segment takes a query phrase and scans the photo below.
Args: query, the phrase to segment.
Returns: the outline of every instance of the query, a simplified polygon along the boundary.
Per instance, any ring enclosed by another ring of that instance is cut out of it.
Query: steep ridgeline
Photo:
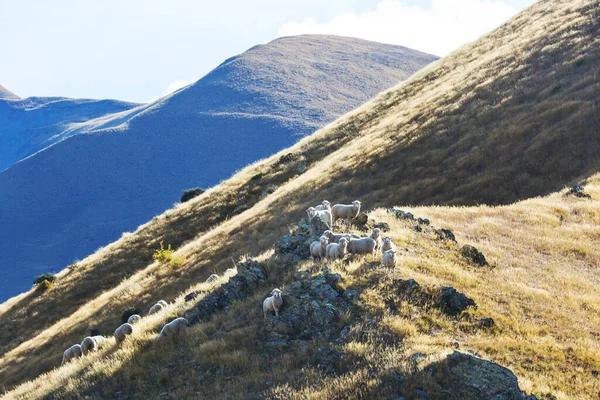
[[[129,110],[140,105],[137,104],[110,100],[73,99],[58,97],[33,97],[21,99],[0,86],[0,171],[5,170],[16,162],[65,139],[81,131],[80,127],[85,126],[86,121]]]
[[[483,338],[448,320],[423,316],[405,330],[403,324],[395,325],[400,338],[424,335],[422,343],[445,348],[469,335],[467,347],[507,365],[540,393],[557,393],[559,398],[586,398],[585,393],[598,393],[597,318],[597,263],[599,177],[590,186],[592,201],[564,196],[563,187],[594,175],[600,168],[598,65],[600,61],[600,10],[596,1],[541,0],[499,28],[436,63],[288,149],[252,165],[199,196],[168,211],[61,273],[51,290],[25,293],[0,305],[0,382],[8,388],[59,366],[62,352],[97,327],[109,335],[120,322],[123,310],[132,307],[147,311],[158,299],[174,299],[214,273],[222,274],[239,255],[265,253],[288,232],[288,227],[307,214],[305,210],[325,199],[346,204],[358,197],[367,209],[407,204],[501,204],[555,192],[550,198],[528,200],[527,207],[422,208],[412,213],[431,219],[434,226],[453,229],[460,244],[470,243],[482,251],[491,265],[486,271],[460,261],[459,249],[438,243],[428,251],[417,243],[413,224],[389,232],[415,256],[398,265],[401,276],[455,288],[468,295],[498,323],[498,331]],[[205,331],[200,323],[196,337],[220,341],[231,317],[246,328],[246,311],[235,308],[217,315],[218,324]],[[238,351],[240,342],[230,341],[225,348],[200,345],[193,347],[199,359],[223,361],[211,355],[242,355],[229,361],[249,358]],[[161,240],[177,249],[174,256],[185,259],[176,269],[165,263],[152,263],[152,253]],[[137,375],[157,397],[177,373],[164,368],[165,386],[149,387],[162,377]],[[201,367],[205,378],[216,371],[230,379],[248,364],[239,363],[233,370]],[[334,388],[351,388],[372,376],[368,364],[361,379],[331,383]],[[345,351],[352,354],[387,354],[351,344]],[[261,375],[247,384],[263,390],[267,377]],[[260,292],[247,309],[260,314]],[[164,354],[150,349],[147,356],[162,363]],[[364,308],[381,307],[381,299],[370,299]],[[105,370],[92,368],[101,386]],[[194,362],[184,358],[184,369],[196,371]],[[413,312],[398,305],[397,309],[410,319]],[[269,365],[281,365],[295,358],[285,353],[285,359]],[[371,217],[393,224],[377,211]],[[251,341],[254,337],[242,329],[239,336]],[[306,381],[308,386],[320,378],[318,373]],[[187,376],[194,387],[200,378]],[[223,385],[205,385],[218,391]],[[433,259],[448,250],[443,260]],[[127,385],[115,378],[115,386]],[[359,275],[361,284],[370,285]]]
[[[154,103],[84,122],[71,121],[60,142],[9,168],[0,174],[0,272],[4,277],[0,286],[0,300],[29,288],[33,275],[50,270],[57,270],[119,237],[122,232],[131,230],[177,201],[183,189],[196,186],[209,187],[218,183],[243,166],[281,150],[432,62],[436,57],[401,47],[348,38],[328,36],[300,36],[283,38],[253,48],[226,61],[199,81]],[[13,160],[31,152],[30,142],[51,143],[56,132],[44,129],[42,137],[18,134],[19,142],[8,136],[10,142],[18,145],[13,151]],[[33,114],[24,105],[20,110],[26,109],[25,122],[16,116],[8,118],[10,124],[27,127]],[[10,101],[3,105],[7,107],[22,103]],[[36,103],[36,99],[25,99],[23,104]]]

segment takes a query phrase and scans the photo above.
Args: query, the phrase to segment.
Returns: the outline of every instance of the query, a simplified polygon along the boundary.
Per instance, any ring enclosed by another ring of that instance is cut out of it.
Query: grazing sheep
[[[319,211],[326,210],[331,210],[331,204],[329,201],[325,200],[321,203],[321,204],[316,206],[315,209]]]
[[[396,265],[396,258],[395,251],[393,250],[387,250],[384,254],[383,252],[382,261],[384,266],[391,269],[394,269]]]
[[[153,306],[152,306],[148,312],[148,316],[149,315],[162,311],[166,307],[159,303],[158,303]]]
[[[159,304],[163,306],[163,308],[165,308],[169,305],[168,304],[167,302],[163,300],[159,300],[156,304]]]
[[[327,230],[322,234],[325,236],[329,239],[329,243],[339,243],[339,240],[343,237],[349,240],[352,238],[360,238],[360,236],[355,234],[336,234],[331,231],[332,230]]]
[[[181,318],[177,318],[164,326],[161,331],[157,339],[157,343],[161,343],[167,340],[167,338],[172,338],[177,336],[186,335],[186,330],[189,325],[188,320],[184,318],[180,317]]]
[[[92,340],[93,338],[97,345],[98,346],[106,340],[107,339],[103,336],[99,335],[95,336],[92,336]]]
[[[237,272],[237,268],[228,268],[225,272],[225,274],[236,274]]]
[[[88,337],[84,338],[80,346],[82,351],[82,354],[85,355],[90,352],[96,352],[98,349],[97,342],[92,338],[94,337]]]
[[[326,253],[326,248],[328,244],[328,238],[325,236],[321,236],[319,241],[313,241],[310,246],[311,259],[314,261],[315,257],[320,259],[325,257]]]
[[[127,336],[132,334],[133,332],[133,327],[130,323],[125,323],[119,327],[115,330],[114,334],[117,344],[120,344],[125,340]]]
[[[355,239],[353,238],[349,240],[348,247],[348,251],[352,254],[371,254],[376,255],[375,248],[376,244],[375,240],[370,237],[365,237],[363,238]]]
[[[76,358],[81,358],[83,354],[82,349],[80,344],[75,344],[67,349],[63,354],[63,358],[61,364],[61,366],[70,361],[71,359]]]
[[[381,232],[380,228],[374,228],[370,237],[375,240],[376,243],[375,248],[375,254],[376,254],[381,250],[383,243],[382,239],[381,238]]]
[[[314,208],[316,207],[310,207],[310,208],[306,210],[309,217],[311,219],[315,217],[318,217],[330,227],[332,224],[332,215],[330,210],[318,210]]]
[[[128,318],[127,323],[132,324],[132,325],[140,321],[141,320],[141,316],[137,314],[133,314],[135,315],[132,315]]]
[[[339,219],[347,220],[350,226],[352,219],[356,218],[360,212],[360,208],[361,204],[359,200],[356,200],[350,205],[337,204],[331,207],[332,223],[334,223]]]
[[[386,236],[383,241],[382,250],[381,248],[382,253],[384,253],[389,250],[395,250],[395,245],[392,241],[391,237],[390,236]]]
[[[214,282],[215,280],[219,279],[219,275],[215,274],[213,274],[209,276],[205,282],[208,283]]]
[[[283,299],[281,295],[282,291],[277,288],[271,292],[271,296],[265,299],[263,303],[263,312],[265,320],[268,312],[275,311],[276,316],[279,316],[279,311],[283,303]]]
[[[344,237],[339,240],[339,243],[331,243],[327,245],[326,252],[326,257],[328,261],[334,261],[338,259],[343,259],[347,252],[348,239]]]

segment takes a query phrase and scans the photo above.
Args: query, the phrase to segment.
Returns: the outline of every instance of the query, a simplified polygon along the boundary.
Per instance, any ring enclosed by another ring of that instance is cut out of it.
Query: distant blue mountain
[[[151,104],[139,105],[117,102],[0,98],[0,121],[14,128],[0,130],[2,164],[12,164],[0,173],[0,277],[0,300],[26,290],[35,275],[48,271],[56,271],[110,242],[173,205],[185,188],[213,186],[247,164],[275,153],[421,69],[437,57],[402,47],[342,37],[308,35],[281,38],[267,44],[254,47],[240,55],[230,58],[197,82]],[[46,108],[57,102],[56,111],[46,115],[24,106],[27,102]]]

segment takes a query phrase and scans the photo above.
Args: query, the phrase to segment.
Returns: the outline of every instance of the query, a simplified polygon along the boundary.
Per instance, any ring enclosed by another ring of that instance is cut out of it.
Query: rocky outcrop
[[[285,235],[282,239],[275,244],[275,253],[277,254],[291,257],[295,259],[306,259],[310,257],[310,244],[314,241],[318,241],[320,237],[326,230],[330,229],[329,226],[318,217],[311,218],[313,219],[304,218],[299,222],[297,227],[289,234]]]
[[[195,324],[211,318],[213,314],[224,309],[229,306],[235,301],[238,301],[246,298],[253,294],[262,286],[267,283],[267,274],[263,266],[249,258],[244,261],[236,263],[238,273],[229,280],[228,282],[217,288],[209,295],[200,300],[195,307],[185,312],[184,317],[188,320],[190,324]]]
[[[489,265],[484,255],[478,249],[473,246],[467,244],[462,247],[459,252],[461,256],[469,262],[479,266],[484,266]]]

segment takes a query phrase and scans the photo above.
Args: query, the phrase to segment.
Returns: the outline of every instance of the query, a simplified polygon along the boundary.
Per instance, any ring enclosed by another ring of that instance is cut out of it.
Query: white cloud
[[[169,84],[162,94],[158,96],[154,96],[151,98],[151,102],[153,102],[178,90],[194,82],[195,82],[195,80],[191,80],[181,79],[178,78],[169,83]]]
[[[476,39],[485,33],[500,25],[516,13],[516,9],[499,0],[433,0],[431,6],[427,8],[407,5],[403,0],[383,0],[372,10],[361,13],[347,13],[339,15],[328,21],[319,22],[313,16],[300,22],[289,22],[281,26],[278,31],[278,36],[288,36],[302,34],[331,34],[355,37],[385,43],[400,45],[440,56],[444,56],[464,44]]]

